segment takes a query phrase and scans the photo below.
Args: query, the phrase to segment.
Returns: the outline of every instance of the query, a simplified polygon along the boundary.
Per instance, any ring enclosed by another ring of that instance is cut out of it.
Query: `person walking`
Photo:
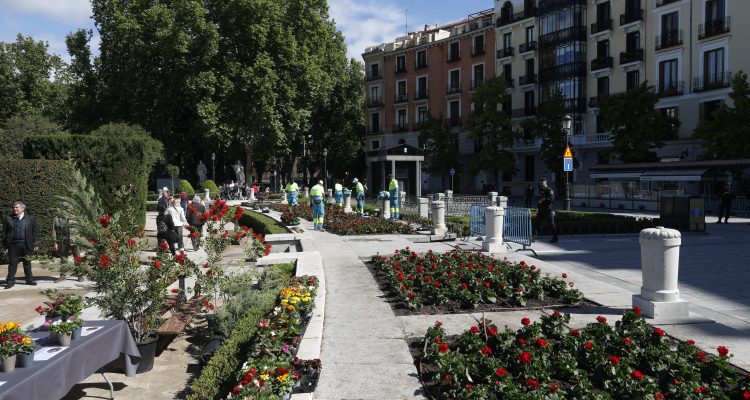
[[[398,182],[393,175],[388,175],[389,181],[390,209],[390,213],[391,219],[400,220],[399,205],[400,191]]]
[[[730,215],[731,211],[731,207],[734,196],[730,189],[729,185],[724,186],[724,192],[720,195],[719,214],[717,223],[721,223],[722,217],[724,217],[724,223],[728,223],[728,219]]]
[[[78,235],[75,221],[70,218],[71,207],[67,202],[63,202],[61,211],[59,216],[54,217],[53,221],[51,234],[54,243],[53,248],[61,262],[60,271],[60,276],[55,280],[55,284],[67,280],[67,273],[69,270],[69,262],[68,258],[71,254],[75,257],[80,257],[80,250],[77,241]],[[78,281],[84,280],[81,272],[78,272]]]
[[[187,214],[187,208],[190,202],[188,195],[184,192],[182,192],[180,196],[180,205],[183,210],[184,213]]]
[[[364,208],[365,190],[362,184],[357,178],[354,178],[352,182],[355,185],[354,192],[356,195],[357,200],[356,201],[356,213],[360,216],[364,216]]]
[[[324,200],[325,194],[325,190],[323,187],[323,181],[319,179],[318,183],[311,188],[309,193],[311,200],[312,209],[313,213],[313,219],[314,229],[319,231],[323,230],[324,219],[325,213],[325,204]]]
[[[189,205],[188,210],[187,221],[192,227],[191,240],[193,251],[198,250],[199,244],[198,246],[199,240],[192,234],[197,232],[198,236],[202,236],[202,230],[204,222],[200,217],[205,211],[205,206],[201,204],[200,198],[196,195],[192,200],[192,204]]]
[[[288,205],[297,205],[297,199],[299,195],[299,188],[296,182],[290,180],[285,187],[285,193],[286,191]]]
[[[171,215],[166,208],[161,205],[157,205],[158,214],[156,219],[157,233],[157,240],[160,247],[163,242],[166,242],[171,253],[173,256],[177,254],[174,247],[174,239],[173,235],[174,231],[174,224]]]
[[[31,266],[31,261],[28,257],[38,250],[38,232],[35,217],[25,212],[26,207],[23,202],[17,201],[13,203],[13,215],[4,217],[4,231],[3,242],[5,250],[9,257],[8,273],[6,281],[5,289],[11,289],[15,284],[15,277],[19,261],[22,261],[27,286],[28,285],[36,286],[37,284],[33,276]]]
[[[341,183],[337,181],[334,186],[334,190],[335,204],[337,208],[342,209],[343,209],[343,187]]]
[[[172,241],[178,244],[178,249],[184,251],[183,237],[184,233],[184,226],[188,224],[183,210],[180,204],[180,199],[174,199],[172,205],[168,211],[171,215],[173,224],[174,224]]]
[[[554,199],[554,193],[548,185],[546,178],[542,178],[539,183],[539,199],[537,205],[537,214],[535,230],[535,236],[539,235],[541,232],[542,223],[546,222],[550,225],[553,237],[550,241],[554,243],[559,241],[557,228],[555,222]]]

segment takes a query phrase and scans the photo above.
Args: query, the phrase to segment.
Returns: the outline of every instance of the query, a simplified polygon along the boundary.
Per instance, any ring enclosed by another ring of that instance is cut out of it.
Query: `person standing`
[[[323,181],[319,179],[318,183],[311,188],[309,193],[311,200],[312,209],[313,213],[313,222],[315,230],[322,231],[323,229],[325,210],[325,201],[324,203],[325,190],[323,187]]]
[[[337,208],[342,209],[343,209],[343,187],[340,182],[337,181],[334,186],[334,190],[335,202]]]
[[[187,208],[190,202],[189,199],[188,195],[184,192],[182,192],[180,196],[180,205],[182,208],[184,213],[187,214]]]
[[[157,240],[160,246],[164,242],[166,242],[170,251],[173,256],[176,255],[174,244],[173,231],[174,233],[174,225],[171,214],[167,210],[167,208],[160,205],[157,206],[158,214],[156,218],[157,232]]]
[[[198,235],[203,235],[202,230],[204,222],[200,217],[205,211],[205,206],[201,204],[200,198],[196,195],[192,200],[192,204],[188,208],[188,212],[187,219],[188,223],[192,226],[192,231],[198,233]],[[199,240],[191,234],[191,240],[193,251],[197,251],[198,247]]]
[[[530,184],[525,190],[525,207],[527,208],[531,208],[531,205],[534,194],[534,190],[532,185]]]
[[[550,242],[555,242],[559,241],[557,228],[555,222],[554,199],[554,193],[548,185],[546,178],[542,178],[539,183],[539,198],[537,206],[537,214],[535,230],[535,236],[540,234],[542,223],[547,222],[551,228],[553,237]]]
[[[169,196],[168,188],[164,187],[162,190],[162,196],[158,199],[157,206],[162,206],[166,209],[168,209],[171,203]]]
[[[720,195],[719,214],[717,223],[721,223],[722,217],[724,217],[724,223],[728,223],[728,219],[730,215],[732,203],[734,196],[730,189],[729,185],[724,186],[724,192]]]
[[[4,220],[4,233],[3,242],[5,250],[9,257],[8,273],[6,281],[5,289],[11,289],[15,284],[15,277],[19,261],[23,261],[23,267],[25,276],[26,284],[34,286],[37,285],[32,274],[31,262],[28,257],[38,250],[38,232],[35,218],[31,215],[25,212],[26,205],[23,202],[17,201],[13,203],[13,216],[7,216]]]
[[[360,216],[364,216],[364,208],[365,190],[363,185],[359,182],[357,178],[354,178],[352,182],[356,185],[354,190],[357,199],[356,204],[356,213]]]
[[[187,221],[183,210],[180,204],[180,199],[174,199],[172,205],[168,211],[172,218],[172,221],[174,225],[172,241],[177,244],[179,249],[184,251],[183,236],[184,235],[183,230],[185,225],[187,225]]]
[[[80,252],[79,247],[76,241],[78,236],[77,229],[75,221],[70,218],[70,205],[64,201],[60,215],[53,219],[52,229],[51,233],[54,244],[53,249],[57,254],[61,261],[60,272],[60,277],[55,280],[55,283],[63,282],[67,279],[66,275],[69,269],[69,262],[68,258],[71,254],[75,257],[80,257]],[[83,276],[78,271],[78,281],[83,281]]]
[[[299,195],[299,188],[296,182],[290,180],[285,187],[285,191],[287,195],[287,199],[288,205],[297,205],[297,199]]]
[[[400,219],[399,206],[400,191],[398,182],[393,175],[388,175],[389,180],[390,210],[390,215],[392,219]]]

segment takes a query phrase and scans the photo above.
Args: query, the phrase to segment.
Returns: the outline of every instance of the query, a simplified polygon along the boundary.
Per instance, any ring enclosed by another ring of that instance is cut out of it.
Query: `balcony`
[[[605,69],[612,68],[613,66],[613,57],[598,57],[598,58],[591,60],[591,71],[595,71]]]
[[[612,135],[609,133],[596,133],[598,134],[578,135],[572,135],[570,138],[570,143],[575,146],[598,145],[606,145],[611,144],[612,139]]]
[[[575,112],[582,113],[586,111],[586,98],[572,98],[570,99],[564,99],[565,112]]]
[[[460,56],[460,52],[455,52],[457,53],[449,53],[447,58],[447,62],[451,62],[460,61],[461,57]]]
[[[553,81],[566,79],[571,77],[582,76],[586,75],[587,62],[583,61],[576,62],[568,63],[546,68],[540,70],[539,75],[540,83],[545,83]]]
[[[620,26],[621,26],[635,22],[644,20],[644,10],[641,9],[634,12],[630,11],[620,15]]]
[[[447,89],[446,94],[448,95],[460,93],[462,91],[460,83],[455,83],[447,86]]]
[[[519,85],[521,86],[525,85],[534,84],[537,82],[537,75],[532,73],[519,77]]]
[[[670,31],[663,31],[661,36],[656,36],[655,41],[655,46],[656,50],[666,49],[667,48],[682,45],[683,41],[683,30],[672,30]]]
[[[537,45],[536,41],[532,41],[532,42],[523,43],[519,45],[519,54],[520,54],[537,50]]]
[[[422,89],[424,90],[417,90],[417,92],[415,94],[415,100],[425,100],[429,98],[429,94],[427,89]]]
[[[588,0],[540,0],[538,5],[540,12],[548,13],[554,11],[558,9],[564,8],[575,5],[580,5],[585,6]]]
[[[665,5],[679,1],[680,0],[658,0],[656,3],[656,7],[660,7]]]
[[[537,114],[537,109],[534,105],[526,107],[517,109],[513,109],[511,115],[514,118],[519,118],[533,116]]]
[[[378,71],[379,72],[371,73],[366,75],[366,81],[372,81],[376,80],[383,79],[383,74]]]
[[[367,103],[367,107],[379,107],[383,105],[381,98],[377,97],[379,98],[368,98]]]
[[[486,52],[486,47],[484,43],[483,43],[479,46],[473,46],[471,52],[471,56],[473,57],[485,54]]]
[[[392,133],[396,133],[407,132],[409,131],[409,127],[408,124],[404,123],[400,123],[402,124],[397,124],[393,126]]]
[[[666,97],[682,95],[684,92],[684,81],[673,81],[664,83],[656,82],[654,89],[657,94],[661,97]]]
[[[714,36],[729,32],[730,30],[730,17],[728,16],[724,18],[718,18],[710,22],[704,24],[700,24],[699,27],[698,40],[703,39]]]
[[[397,94],[394,98],[394,103],[398,104],[399,103],[403,103],[408,101],[408,97],[406,93],[399,93],[401,94]]]
[[[643,62],[643,53],[644,53],[643,49],[636,49],[620,53],[620,65],[628,64],[635,62]]]
[[[497,50],[497,59],[500,59],[514,56],[514,47],[508,47]]]
[[[497,19],[496,23],[496,27],[500,27],[529,18],[536,17],[538,14],[538,10],[535,6],[530,8],[513,14],[514,15],[502,17]]]
[[[542,140],[539,138],[528,140],[519,140],[514,143],[512,148],[515,150],[531,150],[540,149]]]
[[[395,74],[400,74],[405,73],[407,72],[406,65],[397,65],[395,68]]]
[[[475,90],[480,87],[484,84],[484,80],[482,79],[478,79],[480,80],[471,80],[470,83],[470,90]]]
[[[732,72],[719,72],[721,73],[711,74],[705,75],[701,77],[697,77],[693,79],[693,92],[700,92],[710,90],[725,88],[731,86]]]
[[[574,41],[586,41],[587,32],[584,26],[574,26],[572,27],[566,28],[540,36],[539,39],[539,46],[553,46],[559,43]]]
[[[591,35],[595,34],[609,30],[611,30],[613,25],[613,20],[611,19],[612,18],[600,21],[591,24]]]

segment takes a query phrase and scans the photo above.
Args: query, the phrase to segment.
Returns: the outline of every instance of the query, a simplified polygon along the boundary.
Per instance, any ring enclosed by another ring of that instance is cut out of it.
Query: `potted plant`
[[[70,346],[72,338],[73,331],[78,327],[78,323],[75,321],[62,320],[58,320],[48,325],[47,329],[49,330],[50,334],[50,339],[52,343],[55,343],[61,346]]]
[[[28,368],[32,367],[33,363],[33,358],[34,352],[36,348],[36,344],[31,338],[24,334],[18,333],[20,337],[17,341],[17,366],[21,368]]]
[[[60,293],[54,290],[47,290],[46,293],[50,301],[43,302],[44,305],[36,307],[35,311],[42,315],[44,315],[46,320],[66,320],[70,317],[80,317],[85,305],[83,296],[75,294],[66,294]]]
[[[0,368],[2,372],[12,372],[15,368],[16,361],[19,343],[23,342],[23,336],[19,334],[20,326],[17,322],[0,322]]]

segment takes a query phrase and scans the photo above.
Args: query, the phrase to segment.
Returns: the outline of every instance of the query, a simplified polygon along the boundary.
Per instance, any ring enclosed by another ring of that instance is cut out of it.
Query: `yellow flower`
[[[296,308],[292,305],[290,305],[286,308],[290,311],[294,311],[295,309]]]
[[[26,345],[31,344],[32,341],[33,340],[28,337],[26,337],[22,339],[22,343]]]
[[[288,374],[283,374],[285,375],[281,375],[276,378],[278,382],[285,382],[288,378]]]
[[[269,375],[264,373],[260,375],[261,379],[265,381],[266,380],[268,380],[270,376]]]

